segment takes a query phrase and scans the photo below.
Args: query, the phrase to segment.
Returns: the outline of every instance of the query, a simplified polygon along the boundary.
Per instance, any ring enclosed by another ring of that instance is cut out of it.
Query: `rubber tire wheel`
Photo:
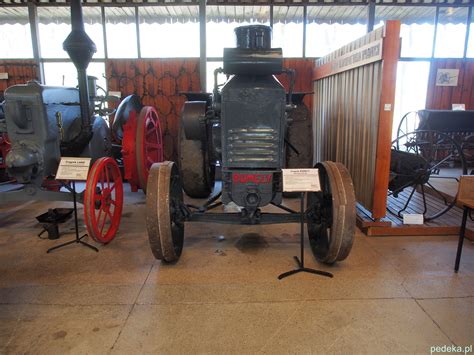
[[[199,140],[189,140],[185,138],[184,128],[181,128],[180,133],[180,168],[184,191],[190,198],[207,198],[213,191],[215,179],[215,166],[210,164],[208,154],[202,147],[203,143]]]
[[[348,171],[343,164],[327,161],[318,164],[314,167],[319,169],[321,185],[323,192],[326,185],[326,194],[327,198],[331,200],[326,207],[331,209],[332,223],[329,229],[322,225],[319,225],[308,221],[307,226],[308,234],[311,247],[313,254],[318,261],[326,264],[330,264],[346,259],[351,250],[355,236],[356,224],[356,200],[352,180]],[[307,200],[307,208],[309,209],[316,198],[321,200],[320,193],[308,193]]]
[[[173,219],[172,210],[180,204],[183,204],[183,199],[182,188],[178,169],[175,163],[167,161],[153,164],[149,172],[147,187],[146,204],[147,208],[146,223],[150,247],[155,258],[167,262],[174,262],[178,260],[182,253],[184,238],[184,222],[176,223]]]

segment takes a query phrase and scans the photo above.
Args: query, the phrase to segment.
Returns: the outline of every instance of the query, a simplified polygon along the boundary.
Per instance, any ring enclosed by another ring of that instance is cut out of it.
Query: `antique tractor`
[[[95,80],[86,74],[86,70],[96,49],[95,45],[85,32],[80,0],[71,1],[71,14],[72,30],[63,45],[77,69],[79,88],[45,86],[33,81],[23,85],[16,85],[8,88],[5,93],[5,114],[6,132],[11,146],[5,160],[8,176],[18,183],[9,191],[0,193],[0,204],[15,201],[42,200],[55,201],[74,201],[72,182],[55,180],[55,176],[61,157],[91,157],[92,163],[84,192],[78,193],[77,200],[84,204],[84,217],[89,236],[99,243],[108,243],[114,238],[119,227],[123,203],[123,185],[120,167],[112,156],[112,134],[106,117],[93,110],[97,98]],[[153,163],[162,161],[162,140],[158,117],[155,110],[150,107],[143,107],[135,95],[126,98],[119,107],[116,114],[119,118],[115,131],[122,139],[122,150],[126,176],[131,179],[131,183],[135,190],[139,188],[145,189],[149,169]]]
[[[250,224],[299,223],[302,216],[282,204],[283,183],[282,178],[282,169],[285,165],[285,136],[287,124],[287,112],[293,108],[291,84],[288,96],[274,75],[287,73],[294,82],[294,71],[283,69],[282,49],[271,48],[271,27],[256,25],[235,28],[237,47],[224,49],[224,69],[217,69],[215,73],[223,72],[229,78],[220,90],[216,79],[212,95],[198,94],[192,95],[203,100],[186,102],[182,110],[179,165],[169,161],[152,165],[147,188],[147,228],[151,249],[156,258],[169,262],[176,261],[182,253],[185,222],[211,222],[233,224]],[[319,170],[321,191],[308,193],[304,217],[313,253],[319,261],[330,264],[346,258],[350,251],[355,233],[355,197],[351,177],[342,163],[323,162],[316,165]],[[215,171],[218,164],[222,170],[222,189],[201,206],[186,204],[183,198],[183,189],[191,198],[207,198],[214,189]],[[232,201],[240,207],[240,213],[208,212]],[[278,207],[286,213],[268,213],[260,209],[270,204]]]

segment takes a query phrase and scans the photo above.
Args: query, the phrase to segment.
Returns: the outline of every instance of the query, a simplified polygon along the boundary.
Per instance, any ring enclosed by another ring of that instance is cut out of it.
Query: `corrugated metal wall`
[[[315,161],[331,160],[343,163],[349,170],[352,176],[358,202],[368,209],[372,210],[374,189],[376,153],[378,132],[382,71],[382,62],[379,61],[324,78],[314,82],[313,126],[315,139],[314,150]],[[383,33],[381,28],[360,39],[317,61],[317,67],[373,41],[382,38]]]

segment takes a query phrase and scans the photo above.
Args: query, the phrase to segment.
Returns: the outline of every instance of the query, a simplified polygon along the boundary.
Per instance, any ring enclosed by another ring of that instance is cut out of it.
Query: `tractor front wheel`
[[[352,180],[348,171],[342,164],[328,161],[316,164],[315,168],[319,169],[321,191],[308,193],[307,198],[308,221],[307,226],[309,239],[312,251],[316,259],[322,263],[331,264],[345,259],[348,255],[352,247],[355,235],[356,218],[355,195]]]
[[[152,252],[156,259],[163,260],[167,262],[174,262],[178,260],[182,252],[184,239],[184,226],[182,210],[183,200],[182,186],[178,169],[175,163],[166,160],[165,162],[153,164],[150,170],[148,179],[146,201],[147,210],[146,223],[150,246]]]
[[[123,205],[123,184],[119,167],[115,160],[109,157],[98,158],[92,167],[86,185],[84,197],[84,217],[89,236],[97,242],[105,244],[110,242],[116,235],[120,223]]]

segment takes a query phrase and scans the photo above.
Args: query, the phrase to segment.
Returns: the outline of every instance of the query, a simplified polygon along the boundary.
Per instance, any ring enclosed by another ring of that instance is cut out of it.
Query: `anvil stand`
[[[289,276],[296,274],[300,272],[305,272],[323,276],[332,278],[333,274],[324,271],[308,268],[304,266],[304,212],[305,214],[304,205],[304,192],[301,192],[300,195],[300,228],[300,259],[296,256],[293,257],[296,262],[298,267],[296,269],[285,272],[279,275],[278,278],[280,280]]]
[[[89,235],[87,233],[79,237],[78,219],[77,214],[77,203],[76,194],[75,181],[72,181],[72,188],[73,198],[74,208],[75,230],[76,237],[75,239],[53,247],[48,249],[46,253],[50,253],[52,251],[63,247],[74,243],[78,243],[83,245],[97,252],[99,252],[99,250],[95,247],[81,240],[85,237]]]

